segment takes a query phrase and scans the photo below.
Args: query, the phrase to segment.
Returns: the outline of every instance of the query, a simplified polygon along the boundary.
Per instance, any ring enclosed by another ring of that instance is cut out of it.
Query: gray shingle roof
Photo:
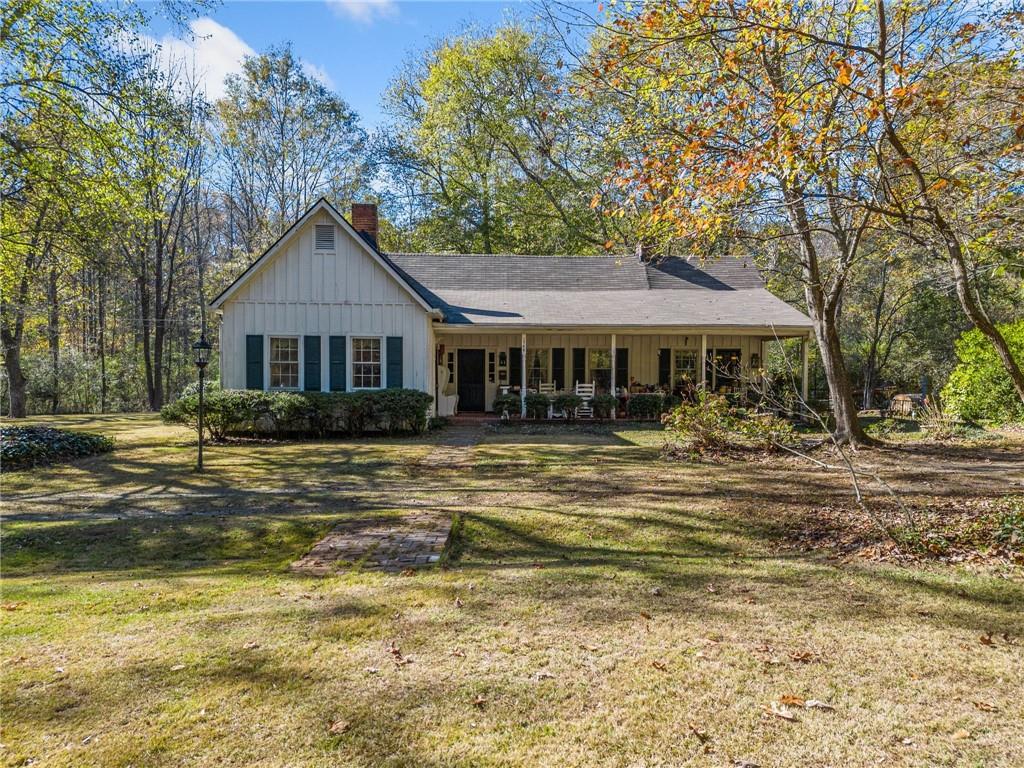
[[[674,257],[645,265],[634,256],[595,256],[591,257],[388,253],[386,258],[408,277],[411,284],[434,306],[442,310],[446,323],[481,325],[588,326],[651,326],[810,327],[809,318],[768,292],[754,264],[731,258],[703,264]]]

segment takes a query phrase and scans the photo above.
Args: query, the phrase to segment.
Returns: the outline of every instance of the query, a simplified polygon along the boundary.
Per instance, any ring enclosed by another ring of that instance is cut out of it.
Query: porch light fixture
[[[204,377],[205,369],[209,361],[209,357],[212,346],[202,333],[200,339],[192,345],[194,357],[194,362],[198,370],[199,378],[198,436],[198,450],[197,471],[202,471],[203,467],[204,408]]]

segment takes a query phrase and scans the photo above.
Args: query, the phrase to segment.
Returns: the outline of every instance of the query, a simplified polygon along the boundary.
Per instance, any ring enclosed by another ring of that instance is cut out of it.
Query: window
[[[314,233],[315,237],[314,250],[319,251],[333,251],[335,248],[335,227],[331,224],[316,224]]]
[[[354,389],[367,388],[381,388],[381,342],[380,338],[352,338],[352,383]]]
[[[538,389],[540,384],[550,381],[550,350],[546,349],[527,349],[527,384],[528,388]]]
[[[588,354],[589,380],[596,384],[596,391],[600,393],[609,393],[611,385],[611,373],[612,361],[610,349],[590,349]]]
[[[674,388],[685,387],[698,383],[698,373],[697,366],[699,354],[696,350],[676,349],[673,352],[673,376],[672,383]]]
[[[492,351],[488,353],[488,380],[491,384],[495,382],[496,372],[495,353]]]
[[[454,383],[455,373],[455,352],[447,352],[447,366],[449,373],[448,383]]]
[[[713,390],[722,393],[728,393],[736,391],[741,385],[741,349],[719,349],[715,348],[713,355],[712,371],[713,375]]]
[[[270,389],[297,389],[299,385],[299,339],[295,337],[270,337]]]

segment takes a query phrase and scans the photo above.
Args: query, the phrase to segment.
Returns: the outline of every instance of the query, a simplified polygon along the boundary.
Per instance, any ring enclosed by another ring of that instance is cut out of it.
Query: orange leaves
[[[852,82],[853,66],[844,60],[841,60],[835,63],[838,71],[836,79],[837,84],[842,85],[850,85]]]

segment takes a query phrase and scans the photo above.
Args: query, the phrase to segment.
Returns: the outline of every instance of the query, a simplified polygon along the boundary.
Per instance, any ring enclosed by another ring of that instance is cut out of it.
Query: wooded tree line
[[[534,21],[456,34],[411,57],[382,98],[389,124],[369,134],[344,99],[308,75],[287,44],[250,58],[216,103],[208,103],[185,62],[168,62],[141,37],[150,19],[133,6],[25,0],[14,3],[3,22],[3,257],[0,323],[10,412],[157,408],[194,377],[188,346],[206,324],[202,306],[322,194],[344,210],[352,200],[378,199],[384,212],[382,243],[388,250],[597,254],[606,252],[693,255],[696,259],[754,255],[779,293],[805,309],[814,321],[820,363],[843,437],[863,439],[856,414],[883,380],[916,390],[922,374],[938,385],[951,368],[953,340],[974,325],[994,344],[1024,399],[1024,377],[995,326],[1021,317],[1021,162],[1024,122],[1019,13],[944,0],[904,3],[675,0],[587,10],[552,3]],[[175,2],[161,8],[183,30],[189,9]]]

